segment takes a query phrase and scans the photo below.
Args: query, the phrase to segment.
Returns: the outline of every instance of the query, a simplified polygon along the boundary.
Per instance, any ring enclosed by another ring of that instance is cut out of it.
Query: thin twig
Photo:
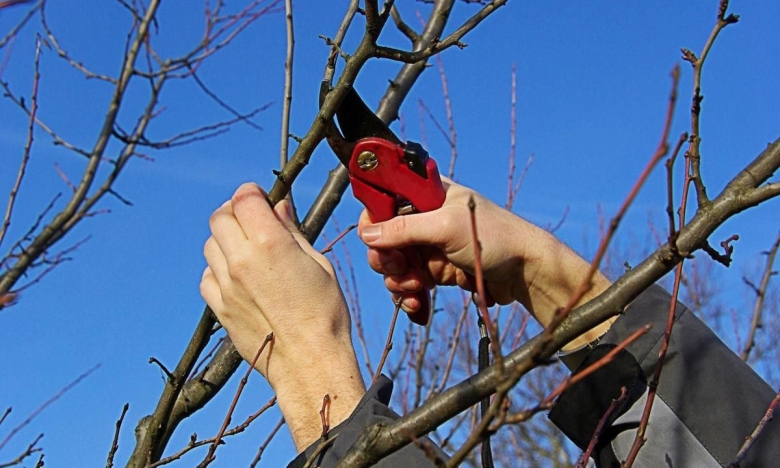
[[[280,156],[280,169],[287,165],[288,155],[290,113],[292,98],[293,70],[294,46],[295,41],[294,37],[292,0],[285,0],[286,35],[287,43],[285,63],[284,97],[282,113]]]
[[[470,215],[472,238],[472,243],[474,251],[474,270],[476,293],[475,302],[489,333],[491,350],[497,366],[500,371],[504,370],[503,357],[500,346],[498,327],[496,322],[491,320],[487,307],[487,300],[484,285],[482,265],[481,259],[482,249],[477,232],[476,217],[475,211],[476,207],[473,196],[470,196],[468,204]]]
[[[646,325],[633,333],[607,354],[578,373],[565,379],[550,394],[534,407],[513,415],[506,414],[507,407],[505,398],[510,386],[505,386],[497,391],[493,401],[483,418],[460,449],[453,455],[447,466],[456,467],[465,457],[484,437],[496,431],[500,425],[513,424],[525,421],[539,412],[551,409],[555,403],[555,399],[572,386],[606,365],[612,361],[616,355],[648,331],[650,326]],[[498,420],[494,421],[497,416]]]
[[[221,345],[225,339],[225,336],[221,336],[217,341],[212,347],[195,366],[188,376],[187,380],[191,379],[200,372],[200,369],[203,365],[216,351]],[[216,333],[216,330],[213,332]]]
[[[578,288],[571,296],[566,306],[558,311],[546,330],[547,335],[552,332],[591,288],[593,278],[598,270],[610,243],[621,221],[655,166],[669,151],[668,137],[671,127],[677,96],[677,89],[680,74],[678,65],[671,71],[672,85],[668,101],[665,121],[660,141],[656,150],[640,175],[615,216],[611,219],[608,232],[603,236],[594,259],[591,263],[589,270]]]
[[[384,365],[393,345],[392,338],[402,302],[400,297],[394,304],[394,309],[383,353],[377,366],[377,368],[372,380],[372,385],[376,382],[380,375]]]
[[[648,385],[648,395],[638,429],[633,443],[624,463],[621,468],[631,468],[640,450],[646,441],[645,435],[661,374],[664,364],[673,329],[680,284],[683,270],[684,259],[681,259],[676,268],[667,322],[662,342],[653,376]],[[679,209],[679,224],[681,228],[685,223],[685,215],[689,189],[691,182],[691,158],[686,158],[686,175],[683,185],[683,191]]]
[[[383,58],[409,63],[419,62],[448,48],[455,46],[463,49],[466,45],[459,41],[472,30],[497,9],[505,5],[507,0],[495,0],[486,5],[477,13],[470,18],[448,36],[442,40],[432,43],[428,46],[412,52],[387,47],[379,46],[375,48],[374,57]]]
[[[609,406],[600,419],[597,425],[593,435],[586,449],[582,454],[576,465],[576,468],[585,468],[593,450],[598,442],[606,422],[618,407],[621,406],[627,397],[626,387],[621,387],[621,392],[618,398],[612,400]]]
[[[331,399],[329,394],[325,394],[323,398],[322,405],[321,409],[319,413],[320,415],[322,428],[321,433],[321,440],[323,441],[327,440],[327,436],[330,429],[330,409]]]
[[[174,454],[158,461],[144,466],[143,468],[156,468],[170,463],[179,459],[184,455],[194,449],[212,443],[216,440],[216,436],[211,438],[198,441],[194,433],[190,439],[189,444]],[[256,419],[276,403],[276,396],[274,396],[256,412],[251,415],[242,423],[229,430],[225,431],[221,438],[223,438],[241,433]],[[271,437],[268,438],[269,442]]]
[[[735,457],[735,459],[729,464],[729,468],[739,468],[745,457],[755,441],[764,429],[767,423],[773,419],[773,414],[775,410],[780,402],[780,390],[770,404],[767,410],[751,434],[746,438],[744,443]]]
[[[471,299],[466,296],[464,300],[460,316],[455,329],[453,338],[449,340],[450,352],[442,376],[438,389],[435,393],[441,393],[445,388],[450,375],[460,339],[463,325],[470,308]]]
[[[37,447],[38,442],[43,438],[43,434],[39,434],[26,448],[25,450],[14,459],[8,462],[0,463],[0,468],[7,468],[18,465],[22,464],[25,459],[30,456],[38,452],[42,452],[42,448]]]
[[[442,59],[440,54],[436,54],[436,59],[442,85],[442,90],[447,118],[449,131],[449,139],[451,155],[448,171],[448,176],[450,179],[454,179],[454,174],[455,166],[458,154],[457,151],[457,134],[455,130],[454,121],[451,103],[448,86],[447,76],[444,68]]]
[[[760,284],[757,288],[754,287],[756,298],[754,305],[750,329],[745,344],[745,346],[740,354],[740,358],[747,363],[751,352],[755,344],[755,337],[757,330],[760,326],[761,322],[765,299],[771,277],[776,273],[773,269],[775,258],[780,247],[780,233],[767,253],[767,259]]]
[[[255,457],[250,465],[250,468],[255,468],[259,462],[264,452],[268,446],[285,422],[284,417],[282,417],[277,423],[265,440],[260,446]]]
[[[699,207],[703,207],[709,203],[705,185],[702,179],[700,168],[701,155],[700,150],[701,137],[700,130],[700,123],[701,103],[704,97],[701,93],[701,78],[704,63],[719,33],[727,26],[738,22],[740,16],[732,14],[725,15],[730,0],[720,0],[716,22],[698,58],[693,52],[687,49],[682,49],[683,59],[691,63],[694,71],[693,82],[693,94],[691,110],[691,131],[689,148],[687,152],[692,161],[691,168],[692,178],[696,191]]]
[[[52,404],[58,400],[74,387],[88,377],[99,368],[100,368],[101,364],[97,364],[80,375],[74,380],[60,390],[53,396],[46,401],[35,410],[20,424],[9,432],[7,436],[0,443],[0,452],[12,438],[25,427],[30,424],[33,420]]]
[[[112,443],[107,457],[106,468],[112,468],[114,464],[114,458],[117,451],[119,447],[118,442],[120,433],[124,418],[129,408],[129,404],[125,402],[120,416],[116,423],[116,426]]]
[[[684,132],[680,136],[671,155],[667,160],[665,164],[667,175],[667,205],[666,210],[669,222],[669,234],[670,238],[676,237],[677,233],[675,226],[674,211],[673,180],[673,169],[675,161],[679,153],[683,143],[688,139],[688,133]]]
[[[40,78],[40,71],[39,67],[41,48],[41,38],[37,36],[35,45],[34,68],[34,72],[29,122],[27,132],[27,137],[21,161],[14,184],[10,193],[5,215],[0,230],[0,245],[1,245],[11,221],[11,217],[15,201],[24,176],[29,159],[33,141],[33,134],[38,106],[38,93]]]
[[[319,252],[324,255],[325,254],[331,252],[333,248],[338,242],[342,240],[342,238],[357,227],[357,224],[353,224],[348,226],[345,230],[339,233],[335,239],[327,244],[326,247]]]
[[[267,345],[273,341],[274,335],[272,331],[265,338],[258,350],[245,374],[241,380],[221,427],[213,442],[210,446],[207,454],[203,461],[198,466],[198,468],[206,468],[215,458],[215,452],[229,424],[238,401],[248,381],[249,376],[254,369],[259,358]]]
[[[16,37],[18,33],[34,15],[44,5],[44,0],[38,0],[36,3],[14,27],[0,40],[0,50],[4,47]],[[4,8],[10,6],[29,2],[31,0],[7,0],[0,5],[0,8]]]

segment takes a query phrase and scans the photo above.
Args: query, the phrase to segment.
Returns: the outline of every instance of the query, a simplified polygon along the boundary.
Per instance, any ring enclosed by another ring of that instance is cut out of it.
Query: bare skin
[[[311,246],[296,229],[285,200],[271,209],[261,188],[253,184],[242,184],[231,199],[215,211],[210,220],[211,236],[203,247],[207,263],[200,286],[201,292],[245,360],[251,362],[268,334],[273,331],[275,340],[263,353],[255,366],[273,388],[297,449],[302,451],[320,437],[322,426],[319,414],[325,394],[331,397],[329,426],[334,427],[350,415],[365,392],[351,338],[350,316],[331,263]],[[368,264],[384,276],[387,289],[397,297],[402,297],[404,310],[413,311],[420,306],[413,293],[434,285],[456,285],[472,291],[473,287],[466,272],[473,273],[473,255],[467,203],[470,196],[475,199],[484,274],[489,293],[500,305],[519,300],[543,326],[549,323],[556,309],[564,305],[586,276],[588,263],[547,232],[496,205],[471,190],[446,180],[447,197],[443,207],[432,212],[399,217],[373,225],[364,211],[360,221],[360,236],[368,246]],[[424,270],[410,270],[400,248],[416,245],[424,255]],[[574,349],[592,341],[607,331],[610,323],[602,324],[571,342],[563,349]],[[581,304],[608,288],[609,281],[598,273]]]
[[[365,392],[351,340],[349,313],[334,271],[329,261],[308,244],[290,219],[288,202],[279,203],[272,211],[261,188],[253,184],[243,184],[231,199],[215,211],[210,220],[212,236],[206,242],[204,252],[208,265],[203,274],[200,287],[203,297],[215,313],[244,359],[251,363],[267,334],[274,331],[274,343],[265,349],[255,367],[268,381],[276,393],[279,405],[299,452],[319,438],[322,428],[319,412],[325,395],[330,395],[330,427],[336,426],[350,415]]]
[[[426,285],[456,285],[471,291],[475,289],[467,273],[474,274],[474,255],[468,201],[473,196],[482,254],[483,272],[488,292],[500,305],[517,301],[524,305],[542,326],[547,326],[557,310],[567,304],[571,296],[587,276],[589,264],[551,234],[491,202],[472,190],[445,179],[446,200],[441,208],[431,212],[393,218],[383,223],[372,224],[366,211],[361,216],[359,227],[360,236],[369,248],[368,261],[372,269],[384,275],[385,285],[395,298],[402,297],[402,308],[408,312],[416,311],[420,304],[414,293]],[[404,255],[398,250],[408,246],[419,246],[427,260],[425,271],[409,269]],[[607,322],[584,334],[567,345],[564,350],[575,349],[591,342],[606,332],[611,322]],[[576,305],[583,304],[603,292],[611,283],[598,271],[591,282],[591,288]]]

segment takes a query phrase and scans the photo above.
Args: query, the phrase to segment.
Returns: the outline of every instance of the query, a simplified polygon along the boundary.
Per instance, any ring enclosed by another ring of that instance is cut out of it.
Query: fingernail
[[[403,272],[399,266],[399,264],[393,261],[390,261],[382,265],[384,269],[387,274],[395,275],[399,275],[403,273]]]
[[[361,231],[361,237],[364,242],[371,242],[375,241],[379,239],[381,235],[381,225],[368,225],[370,226],[363,227]]]
[[[417,304],[415,304],[414,299],[409,297],[406,297],[402,300],[401,307],[404,311],[408,313],[412,313],[416,310],[412,307]]]
[[[410,292],[415,292],[420,290],[420,284],[418,280],[414,279],[408,279],[399,284],[400,288],[405,291]]]

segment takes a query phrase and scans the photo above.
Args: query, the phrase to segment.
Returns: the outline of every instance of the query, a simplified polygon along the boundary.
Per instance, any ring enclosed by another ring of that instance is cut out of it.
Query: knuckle
[[[249,275],[251,270],[252,264],[247,257],[242,256],[238,257],[229,259],[227,263],[229,275],[230,275],[231,279],[240,283]]]
[[[390,228],[391,234],[396,235],[402,235],[405,233],[407,226],[406,224],[407,220],[405,216],[397,216],[390,221]]]
[[[214,223],[215,225],[220,216],[220,212],[217,210],[212,213],[209,218],[209,226],[213,229]]]

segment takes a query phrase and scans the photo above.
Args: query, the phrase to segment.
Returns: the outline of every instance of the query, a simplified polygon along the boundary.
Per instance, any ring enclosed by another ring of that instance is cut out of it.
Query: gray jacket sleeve
[[[400,417],[388,407],[392,392],[393,384],[387,377],[381,375],[364,396],[349,418],[328,433],[328,439],[333,438],[337,433],[338,436],[328,448],[320,453],[311,465],[323,468],[332,468],[337,464],[356,441],[364,429],[375,424],[387,423]],[[410,444],[377,463],[376,468],[431,468],[436,467],[430,457],[446,461],[448,458],[441,449],[426,438],[422,438],[427,448],[432,452],[428,454],[416,444]],[[286,468],[302,468],[320,444],[318,440],[293,460]]]
[[[646,434],[647,441],[639,453],[634,467],[723,467],[730,463],[765,413],[776,393],[685,306],[677,303],[674,328]],[[564,392],[549,417],[581,450],[586,448],[600,419],[625,385],[629,396],[621,408],[608,419],[593,456],[599,467],[618,467],[627,456],[635,436],[646,400],[648,386],[656,366],[671,301],[670,295],[660,286],[652,286],[635,300],[592,350],[579,357],[585,359],[575,365],[578,371],[596,361],[645,324],[652,323],[652,329],[621,352],[607,365]],[[770,422],[753,445],[742,466],[776,466],[780,457],[780,422]]]

